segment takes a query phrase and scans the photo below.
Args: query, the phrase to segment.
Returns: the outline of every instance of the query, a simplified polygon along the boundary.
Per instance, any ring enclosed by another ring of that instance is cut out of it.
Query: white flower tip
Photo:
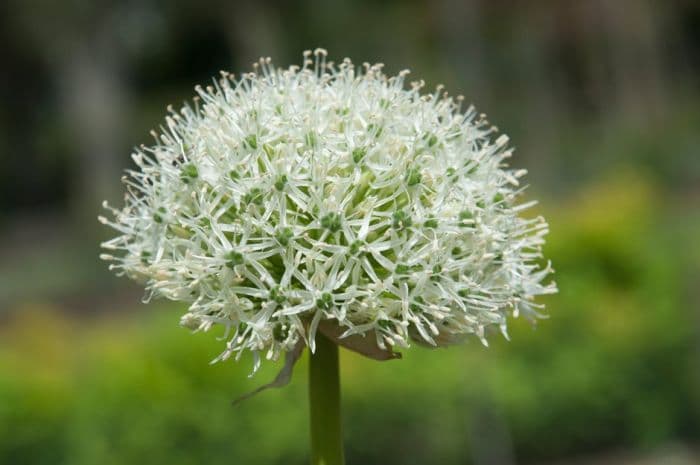
[[[495,142],[495,144],[497,147],[501,147],[507,144],[509,140],[509,138],[507,135],[503,134],[497,138]],[[497,130],[497,129],[495,126],[494,128]]]
[[[500,330],[503,336],[506,340],[510,342],[510,337],[508,333],[506,324],[505,323],[500,325]]]

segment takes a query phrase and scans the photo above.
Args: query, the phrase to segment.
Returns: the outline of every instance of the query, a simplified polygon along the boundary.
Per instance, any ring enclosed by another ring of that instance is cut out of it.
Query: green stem
[[[311,465],[344,465],[340,408],[340,392],[338,346],[318,331],[315,338],[316,344],[315,353],[310,353],[309,378],[309,394],[311,433]]]

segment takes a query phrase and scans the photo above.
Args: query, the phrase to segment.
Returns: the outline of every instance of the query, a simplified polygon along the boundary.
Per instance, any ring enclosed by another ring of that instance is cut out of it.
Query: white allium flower
[[[440,347],[473,333],[485,343],[485,330],[495,325],[506,335],[506,316],[520,314],[533,318],[539,315],[533,297],[557,291],[553,283],[544,283],[552,267],[541,263],[541,247],[548,227],[543,218],[522,219],[521,212],[535,203],[519,203],[521,170],[510,170],[503,162],[511,155],[506,136],[494,137],[497,130],[472,108],[461,112],[461,97],[453,99],[440,91],[421,95],[422,81],[405,86],[406,71],[387,78],[379,64],[357,68],[347,59],[337,65],[326,60],[326,51],[305,52],[303,66],[276,70],[266,58],[238,80],[226,73],[206,89],[198,88],[194,104],[170,113],[151,147],[142,146],[132,155],[137,168],[123,178],[128,190],[123,210],[110,209],[115,219],[99,218],[120,234],[103,245],[112,270],[145,281],[150,294],[190,303],[181,325],[203,331],[220,324],[226,331],[227,345],[219,360],[250,349],[255,355],[257,369],[261,351],[272,360],[303,342],[312,348],[319,325],[333,325],[339,337],[364,336],[382,350],[409,346],[409,340]]]

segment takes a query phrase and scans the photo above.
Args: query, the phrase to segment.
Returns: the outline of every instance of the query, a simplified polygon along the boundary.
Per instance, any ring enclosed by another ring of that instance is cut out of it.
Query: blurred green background
[[[452,94],[462,94],[510,136],[517,149],[512,165],[529,169],[530,195],[552,224],[546,254],[555,264],[560,293],[545,300],[550,317],[536,327],[514,320],[510,343],[493,336],[489,350],[475,342],[445,350],[411,349],[401,361],[380,363],[342,353],[343,404],[348,464],[558,464],[599,465],[700,464],[700,4],[696,1],[611,0],[518,2],[501,0],[234,2],[199,0],[91,1],[6,0],[0,3],[0,162],[0,464],[304,464],[308,457],[305,359],[288,387],[265,393],[233,409],[230,400],[273,377],[279,366],[268,366],[250,380],[251,360],[208,365],[223,347],[213,334],[191,334],[177,325],[184,306],[166,302],[142,305],[140,288],[110,275],[98,260],[99,242],[110,234],[95,221],[103,198],[120,201],[120,171],[128,167],[131,147],[149,142],[148,129],[158,127],[169,103],[180,105],[221,69],[244,72],[259,55],[272,56],[280,67],[300,62],[302,50],[323,45],[334,58],[385,63],[389,74],[408,67],[431,87],[444,82]]]

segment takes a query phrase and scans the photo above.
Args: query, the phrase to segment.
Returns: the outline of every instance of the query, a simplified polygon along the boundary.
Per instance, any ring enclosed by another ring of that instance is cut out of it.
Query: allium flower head
[[[115,219],[99,218],[120,234],[103,245],[112,270],[146,282],[148,293],[190,303],[181,325],[204,331],[216,325],[224,326],[228,343],[219,360],[250,349],[258,366],[261,353],[272,359],[304,342],[313,350],[318,325],[332,327],[339,340],[362,336],[382,350],[408,346],[411,341],[439,347],[473,334],[485,342],[485,331],[493,325],[506,334],[506,316],[537,317],[536,295],[556,292],[553,284],[544,283],[552,268],[541,263],[541,248],[548,226],[541,217],[526,219],[519,215],[535,202],[520,203],[522,170],[511,170],[503,163],[511,154],[506,138],[471,108],[461,111],[461,98],[452,98],[438,90],[422,95],[423,82],[405,83],[406,70],[391,78],[382,73],[382,64],[355,67],[347,58],[339,65],[326,60],[326,51],[305,52],[303,65],[276,70],[266,58],[239,79],[225,73],[207,89],[198,88],[194,104],[169,113],[152,146],[138,148],[132,157],[138,169],[127,172],[125,205],[120,211],[109,207]]]

